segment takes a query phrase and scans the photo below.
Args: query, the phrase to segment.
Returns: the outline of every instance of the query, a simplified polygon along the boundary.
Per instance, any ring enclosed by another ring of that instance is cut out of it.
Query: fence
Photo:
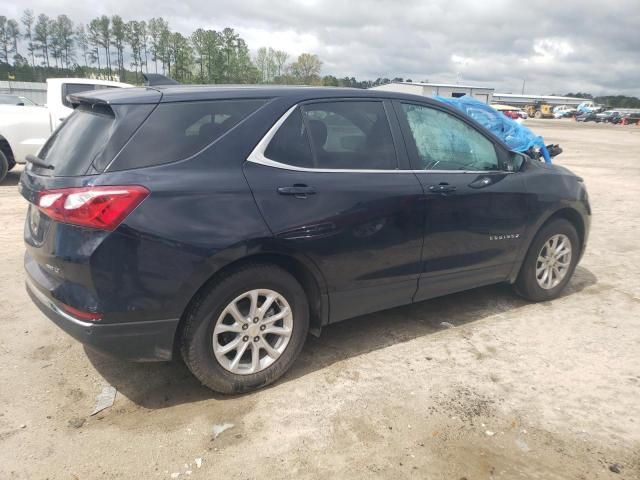
[[[45,104],[47,95],[47,83],[31,82],[9,81],[0,81],[0,93],[16,95],[25,97],[37,104]]]

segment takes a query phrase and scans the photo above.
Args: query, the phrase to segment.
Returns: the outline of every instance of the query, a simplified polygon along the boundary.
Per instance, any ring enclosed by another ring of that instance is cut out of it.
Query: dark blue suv
[[[318,334],[322,326],[352,317],[488,284],[510,282],[523,297],[537,302],[557,297],[569,281],[587,243],[591,212],[583,180],[562,167],[542,163],[510,151],[502,141],[460,112],[427,98],[388,92],[330,88],[168,86],[92,92],[69,97],[76,109],[23,172],[19,189],[30,204],[25,226],[27,289],[34,302],[55,323],[78,340],[100,350],[135,361],[168,360],[180,354],[195,376],[211,389],[226,393],[247,391],[273,382],[293,364],[309,332]]]

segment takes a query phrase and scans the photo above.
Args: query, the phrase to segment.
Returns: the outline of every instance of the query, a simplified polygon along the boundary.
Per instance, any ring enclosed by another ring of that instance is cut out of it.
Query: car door
[[[523,240],[527,217],[527,196],[522,175],[507,169],[506,157],[510,154],[490,136],[465,117],[435,105],[397,101],[394,106],[398,115],[412,165],[425,191],[425,237],[422,258],[422,272],[415,300],[422,299],[487,284],[504,281],[510,273]]]
[[[303,103],[290,109],[253,151],[243,169],[260,209],[273,235],[278,248],[311,259],[321,271],[327,284],[330,303],[330,322],[410,302],[416,290],[420,267],[424,216],[421,211],[422,187],[415,175],[411,172],[391,104],[381,100],[363,100],[334,99]]]

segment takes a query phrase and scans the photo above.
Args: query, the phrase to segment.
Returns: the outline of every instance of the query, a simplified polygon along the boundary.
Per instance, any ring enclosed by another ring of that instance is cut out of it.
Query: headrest
[[[324,122],[317,120],[309,120],[309,126],[311,135],[315,145],[321,148],[325,145],[327,138],[328,133],[327,128]]]

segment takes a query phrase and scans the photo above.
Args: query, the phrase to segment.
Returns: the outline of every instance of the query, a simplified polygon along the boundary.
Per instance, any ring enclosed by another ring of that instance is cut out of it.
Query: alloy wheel
[[[542,247],[537,258],[535,273],[538,285],[545,290],[549,290],[557,286],[564,279],[568,272],[571,264],[572,249],[571,242],[567,236],[563,234],[556,234],[549,238]]]
[[[222,367],[235,374],[245,375],[258,373],[273,364],[282,354],[288,346],[293,331],[293,317],[291,308],[284,296],[275,291],[267,289],[256,289],[241,294],[228,304],[217,319],[213,332],[213,349],[215,357]]]

